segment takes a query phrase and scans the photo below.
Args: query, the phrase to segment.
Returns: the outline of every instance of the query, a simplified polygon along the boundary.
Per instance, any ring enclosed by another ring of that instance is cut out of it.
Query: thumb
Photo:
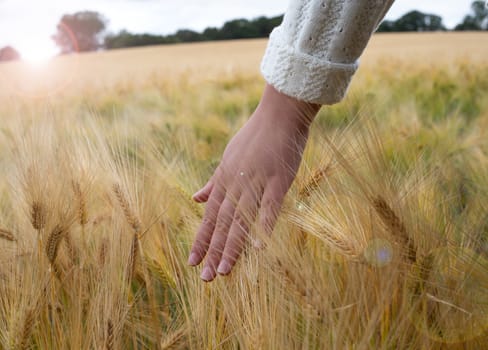
[[[198,203],[203,203],[207,201],[213,188],[213,184],[212,180],[209,180],[206,185],[192,196],[193,200],[197,202]]]

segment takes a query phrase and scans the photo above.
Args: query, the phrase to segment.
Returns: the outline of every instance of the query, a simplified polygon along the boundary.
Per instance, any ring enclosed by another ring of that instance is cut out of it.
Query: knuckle
[[[200,253],[207,250],[209,246],[209,243],[207,239],[197,238],[194,243],[192,249],[192,251]]]
[[[236,214],[234,218],[234,224],[242,231],[247,232],[248,230],[248,224],[247,220],[240,215],[241,214]]]
[[[217,216],[219,206],[220,202],[214,197],[210,197],[208,203],[206,207],[206,216],[212,218]]]
[[[222,255],[222,252],[217,249],[212,249],[212,250],[208,252],[207,259],[207,264],[214,268],[217,267]]]
[[[217,223],[215,227],[215,232],[219,233],[220,234],[226,234],[226,232],[230,225],[228,219],[221,218]]]
[[[268,210],[271,209],[277,205],[277,201],[274,198],[270,197],[266,197],[268,198],[263,198],[261,205],[262,207],[263,208]]]
[[[214,220],[208,217],[204,217],[202,220],[202,221],[201,225],[205,228],[206,228],[213,225],[214,221]]]

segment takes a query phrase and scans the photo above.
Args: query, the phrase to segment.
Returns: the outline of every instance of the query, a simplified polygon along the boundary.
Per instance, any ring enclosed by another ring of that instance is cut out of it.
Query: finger
[[[207,201],[208,200],[213,188],[213,182],[211,178],[204,187],[198,191],[192,196],[193,200],[199,203],[203,203]]]
[[[251,223],[255,220],[259,204],[259,198],[262,193],[255,193],[251,192],[241,196],[239,203],[234,215],[234,219],[230,228],[229,233],[221,259],[217,271],[220,275],[228,275],[231,271],[242,252],[242,251],[249,236],[249,230]]]
[[[261,202],[261,206],[259,212],[259,227],[261,231],[269,235],[271,234],[273,230],[277,220],[281,207],[283,201],[286,194],[286,190],[283,187],[277,180],[268,184],[265,189],[263,195]]]
[[[205,265],[202,271],[201,278],[205,281],[209,282],[215,279],[217,267],[221,259],[228,235],[229,226],[231,226],[234,215],[236,203],[228,197],[223,201],[218,214],[217,221],[208,252]]]
[[[215,226],[218,214],[221,204],[225,197],[225,193],[224,189],[219,187],[214,189],[211,194],[206,205],[205,213],[201,224],[198,230],[193,244],[188,262],[189,265],[194,266],[198,265],[203,259],[208,249]]]

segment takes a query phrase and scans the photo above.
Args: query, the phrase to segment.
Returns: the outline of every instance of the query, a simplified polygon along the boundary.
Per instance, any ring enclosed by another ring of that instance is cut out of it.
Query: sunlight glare
[[[36,65],[42,64],[47,62],[54,57],[60,52],[53,42],[49,41],[37,41],[39,42],[32,41],[25,44],[21,46],[19,44],[19,50],[23,61],[27,62],[31,64]]]

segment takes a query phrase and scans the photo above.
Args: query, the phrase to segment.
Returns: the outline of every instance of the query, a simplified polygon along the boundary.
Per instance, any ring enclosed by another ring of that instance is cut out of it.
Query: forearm
[[[264,116],[267,118],[267,122],[274,123],[286,123],[296,130],[299,133],[303,134],[308,133],[308,129],[315,118],[321,107],[321,105],[302,101],[284,94],[275,89],[272,85],[268,84],[267,83],[261,100],[257,109],[257,115]]]
[[[393,2],[392,0],[294,0],[285,15],[283,23],[273,31],[261,66],[261,70],[266,81],[282,93],[300,100],[318,104],[332,104],[340,101],[345,94],[351,79],[358,67],[358,59],[362,53],[375,29]]]

